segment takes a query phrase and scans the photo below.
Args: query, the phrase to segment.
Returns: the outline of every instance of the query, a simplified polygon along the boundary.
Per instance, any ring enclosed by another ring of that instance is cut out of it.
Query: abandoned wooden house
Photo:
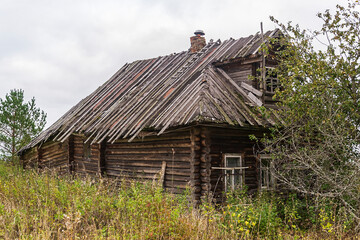
[[[60,171],[75,174],[105,175],[112,178],[153,179],[159,172],[163,173],[163,185],[165,189],[179,193],[190,186],[195,201],[212,192],[219,201],[226,190],[245,185],[251,190],[271,185],[266,169],[262,168],[249,135],[261,136],[269,126],[281,121],[273,109],[274,103],[272,97],[278,84],[276,77],[266,76],[266,68],[277,65],[262,54],[261,45],[266,39],[279,36],[279,29],[262,34],[258,33],[245,38],[213,41],[206,42],[202,31],[198,31],[190,39],[191,45],[190,50],[126,64],[98,89],[81,101],[18,153],[24,166],[31,166],[56,168]],[[264,118],[260,111],[259,105],[270,109],[271,114]]]

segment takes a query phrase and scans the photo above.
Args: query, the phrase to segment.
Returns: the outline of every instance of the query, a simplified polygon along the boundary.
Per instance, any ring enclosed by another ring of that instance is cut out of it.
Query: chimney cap
[[[201,36],[205,35],[204,31],[202,30],[197,30],[193,33],[196,35],[200,35]]]

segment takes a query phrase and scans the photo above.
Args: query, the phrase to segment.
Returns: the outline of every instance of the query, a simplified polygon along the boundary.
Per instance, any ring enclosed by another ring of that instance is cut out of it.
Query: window
[[[260,188],[266,190],[264,189],[271,190],[269,189],[274,189],[275,185],[275,180],[271,174],[272,160],[270,155],[266,154],[262,154],[261,156],[260,154]]]
[[[278,79],[277,76],[276,71],[275,73],[274,68],[268,67],[266,67],[266,81],[265,79],[266,83],[266,91],[272,93],[274,93],[276,89],[280,87],[280,84]]]
[[[237,188],[241,188],[244,183],[244,171],[242,158],[240,154],[225,154],[224,157],[224,161],[225,169],[224,167],[225,181],[225,189],[226,191],[230,190],[234,190]]]
[[[242,187],[245,183],[245,171],[248,167],[244,166],[242,154],[237,153],[231,154],[233,153],[226,153],[228,154],[223,154],[223,157],[224,167],[212,167],[212,169],[216,169],[224,171],[223,172],[225,189],[225,193],[226,192],[230,190],[234,190],[238,188],[242,188]]]

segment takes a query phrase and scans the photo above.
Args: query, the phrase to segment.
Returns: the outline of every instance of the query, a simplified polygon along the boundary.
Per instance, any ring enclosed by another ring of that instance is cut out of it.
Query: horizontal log
[[[191,178],[188,176],[182,176],[170,175],[166,175],[165,173],[165,178],[164,176],[165,181],[172,181],[172,180],[176,181],[191,182]]]
[[[173,161],[186,162],[190,162],[190,154],[185,153],[187,154],[176,154],[173,160],[172,156],[173,155],[169,156],[157,154],[130,154],[132,155],[126,154],[106,155],[105,158],[106,158],[106,162],[127,161],[166,161],[168,162]]]
[[[174,188],[186,189],[190,189],[190,186],[188,182],[180,181],[165,181],[164,184],[165,187]]]
[[[77,157],[76,161],[74,157],[74,161],[78,162],[91,163],[97,163],[98,161],[94,159],[88,158],[80,158],[82,159],[78,158]]]
[[[173,155],[173,149],[176,156],[177,153],[190,153],[192,149],[188,148],[153,148],[149,149],[137,148],[132,149],[132,148],[125,148],[123,149],[106,149],[105,153],[108,154],[169,154]]]
[[[126,142],[126,143],[113,144],[109,144],[107,145],[107,149],[111,149],[134,148],[166,148],[187,147],[191,147],[191,142],[187,140],[178,140],[180,141],[172,142],[167,141],[159,142],[155,142],[135,143],[130,143]]]
[[[107,174],[123,176],[124,174],[138,177],[147,176],[151,178],[152,177],[160,171],[161,170],[144,170],[140,169],[136,170],[132,170],[113,168],[109,168],[107,165],[105,169],[105,170]],[[180,171],[170,170],[166,169],[165,173],[165,177],[167,175],[171,175],[186,176],[190,176],[190,171],[186,170]]]
[[[113,162],[107,161],[106,164],[108,166],[124,166],[143,167],[150,167],[161,168],[162,164],[163,161],[161,160],[157,161],[112,161]],[[190,163],[188,162],[169,161],[168,163],[167,161],[167,167],[170,168],[190,168]]]
[[[96,169],[97,171],[98,167],[97,165],[89,164],[76,163],[75,165],[74,163],[74,166],[87,169]]]
[[[44,167],[53,168],[51,169],[56,168],[60,166],[63,166],[68,167],[68,163],[63,161],[59,161],[57,162],[45,163],[41,163],[41,166]]]
[[[41,159],[48,159],[57,158],[61,156],[65,158],[67,158],[67,152],[55,152],[51,154],[45,154],[41,155]]]
[[[45,158],[41,159],[41,161],[39,162],[44,163],[50,163],[59,161],[64,162],[69,162],[66,160],[68,159],[62,156],[60,156],[56,158]]]
[[[43,156],[55,154],[61,152],[67,152],[67,149],[63,148],[51,148],[53,149],[49,149],[45,151],[41,149],[40,152],[41,156]]]
[[[151,141],[167,141],[174,140],[189,139],[190,142],[190,133],[189,131],[187,132],[180,133],[182,132],[180,132],[176,134],[166,134],[158,136],[152,136],[141,138],[136,138],[132,140],[132,143],[144,142]],[[116,143],[127,143],[128,141],[128,139],[119,139],[114,142]]]
[[[62,145],[60,144],[62,143],[58,142],[49,141],[41,145],[41,149],[47,149],[52,147]]]

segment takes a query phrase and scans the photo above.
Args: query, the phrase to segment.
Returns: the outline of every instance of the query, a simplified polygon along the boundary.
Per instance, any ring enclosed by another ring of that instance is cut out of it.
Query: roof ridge
[[[169,127],[188,124],[194,121],[201,121],[224,122],[241,126],[247,124],[260,126],[264,124],[250,108],[249,103],[255,105],[254,98],[249,97],[249,90],[258,93],[249,86],[242,86],[234,81],[221,69],[212,65],[217,62],[231,58],[243,58],[243,49],[253,50],[258,47],[258,34],[235,40],[215,41],[209,41],[201,51],[191,54],[189,50],[148,59],[134,61],[126,64],[121,68],[108,80],[92,93],[78,103],[47,129],[19,152],[34,146],[51,138],[63,142],[73,133],[83,133],[93,142],[100,142],[104,140],[112,142],[121,137],[130,137],[130,141],[145,128],[159,130],[159,135]]]

